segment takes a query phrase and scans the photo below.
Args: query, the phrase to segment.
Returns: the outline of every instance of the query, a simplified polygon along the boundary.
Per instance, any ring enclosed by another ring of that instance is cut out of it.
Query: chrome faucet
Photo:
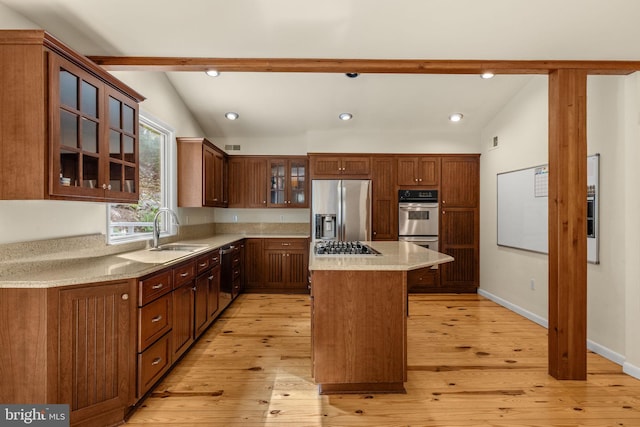
[[[162,212],[166,212],[171,214],[175,221],[175,224],[179,226],[179,221],[177,216],[175,212],[168,208],[163,207],[158,210],[155,216],[153,222],[153,249],[157,249],[159,245],[160,231],[158,225],[158,218]]]

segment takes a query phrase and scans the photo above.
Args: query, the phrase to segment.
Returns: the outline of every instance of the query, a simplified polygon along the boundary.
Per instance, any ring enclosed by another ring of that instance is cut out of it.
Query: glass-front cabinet
[[[307,196],[308,180],[307,178],[308,164],[306,157],[289,157],[285,158],[269,159],[269,188],[268,207],[286,207],[295,208],[308,207],[308,200]]]
[[[136,201],[138,197],[138,107],[137,103],[74,64],[56,55],[50,55],[50,108],[51,168],[50,191],[52,195],[92,200],[119,201]]]

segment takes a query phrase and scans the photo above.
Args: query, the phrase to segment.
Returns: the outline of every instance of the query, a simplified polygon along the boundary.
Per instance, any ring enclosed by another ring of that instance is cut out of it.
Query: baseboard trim
[[[640,368],[629,363],[625,362],[625,356],[618,353],[591,340],[587,340],[587,346],[588,350],[592,351],[613,362],[623,367],[623,372],[640,380]],[[478,294],[526,318],[548,329],[548,320],[504,299],[482,289],[478,289]]]

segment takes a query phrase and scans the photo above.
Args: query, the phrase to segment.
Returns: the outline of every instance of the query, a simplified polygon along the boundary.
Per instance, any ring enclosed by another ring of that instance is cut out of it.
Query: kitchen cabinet
[[[265,239],[253,238],[245,240],[245,284],[247,292],[267,292],[304,293],[308,292],[308,247],[309,243],[307,238],[269,238]]]
[[[312,179],[323,178],[335,179],[336,177],[353,178],[369,178],[371,171],[371,157],[367,155],[339,155],[309,154],[310,168],[310,174]]]
[[[373,240],[397,240],[398,229],[397,224],[397,196],[394,176],[395,170],[394,158],[390,157],[384,157],[374,156],[372,159],[372,236]]]
[[[430,188],[437,187],[439,183],[440,171],[440,157],[435,155],[429,156],[415,156],[413,155],[409,157],[399,156],[396,158],[397,164],[397,186],[419,186],[425,188]]]
[[[306,157],[288,157],[286,158],[273,158],[269,159],[269,194],[267,207],[302,208],[308,207],[308,162]]]
[[[443,292],[440,286],[439,268],[426,267],[407,272],[407,288],[409,293],[436,293]]]
[[[196,339],[208,328],[219,313],[220,267],[220,260],[219,251],[216,250],[199,257],[196,261],[197,277],[195,282],[194,309],[194,338]]]
[[[306,292],[308,279],[308,246],[307,239],[265,239],[264,243],[265,265],[265,287],[273,291],[299,291]]]
[[[195,261],[190,261],[179,266],[173,268],[173,281],[174,285],[173,296],[172,340],[172,361],[175,363],[191,345],[195,340],[194,310],[195,292]]]
[[[267,208],[267,191],[269,187],[268,181],[267,164],[267,157],[263,156],[231,156],[229,160],[229,195],[230,201],[227,207],[234,208]]]
[[[3,113],[0,118],[0,140],[4,141],[0,148],[0,199],[55,199],[130,203],[138,201],[139,151],[138,105],[144,98],[83,56],[75,52],[42,30],[2,30],[0,34],[0,87],[12,89],[0,92],[0,102],[3,107]]]
[[[479,282],[479,155],[461,155],[459,156],[443,156],[441,160],[441,188],[440,192],[441,206],[439,251],[455,257],[453,262],[442,265],[440,275],[442,291],[453,292],[476,292]]]
[[[227,170],[225,165],[226,159],[226,154],[205,138],[195,138],[179,137],[177,141],[178,169],[178,207],[226,207],[229,201],[224,197],[228,192],[224,189],[227,184],[225,174]]]

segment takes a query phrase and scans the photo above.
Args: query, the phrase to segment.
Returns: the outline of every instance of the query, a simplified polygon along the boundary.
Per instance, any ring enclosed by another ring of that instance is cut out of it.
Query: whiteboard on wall
[[[548,253],[548,165],[540,165],[524,169],[501,173],[497,175],[497,245],[509,247],[542,253]],[[599,232],[598,228],[599,170],[599,154],[588,156],[587,173],[588,194],[595,199],[594,205],[595,211],[591,232],[587,242],[587,258],[589,262],[598,263],[598,248]]]

